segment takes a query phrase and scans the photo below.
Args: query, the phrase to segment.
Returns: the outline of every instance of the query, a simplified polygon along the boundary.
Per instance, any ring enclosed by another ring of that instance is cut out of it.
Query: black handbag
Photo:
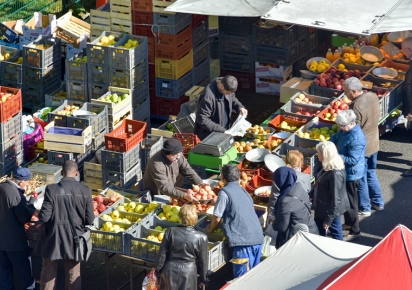
[[[74,259],[78,262],[84,262],[88,260],[92,251],[92,243],[90,235],[90,231],[86,230],[86,232],[80,235],[78,235],[73,222],[71,211],[69,207],[67,199],[67,195],[65,191],[60,182],[58,184],[61,193],[64,197],[64,200],[67,212],[73,235],[75,248],[74,249]]]

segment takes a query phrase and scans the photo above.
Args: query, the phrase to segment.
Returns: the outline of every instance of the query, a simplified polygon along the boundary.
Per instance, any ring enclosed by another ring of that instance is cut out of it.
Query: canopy
[[[228,0],[224,1],[220,0],[179,0],[166,8],[165,11],[173,12],[186,13],[221,16],[242,17],[260,17],[265,14],[275,5],[276,1],[274,0]]]
[[[412,289],[412,232],[403,225],[399,225],[378,244],[368,252],[347,265],[338,270],[325,280],[317,289],[345,290],[348,289]]]
[[[367,252],[371,248],[366,246],[336,240],[317,235],[313,235],[308,233],[299,232],[272,255],[266,259],[256,267],[246,274],[235,280],[224,288],[225,290],[240,289],[268,289],[268,285],[276,285],[275,289],[315,289],[329,276],[338,269]]]
[[[353,34],[368,34],[410,30],[412,27],[412,0],[388,0],[384,1],[368,0],[359,1],[357,0],[339,1],[323,0],[286,0],[280,1],[266,14],[262,18],[281,22],[290,23],[322,29],[345,32]]]

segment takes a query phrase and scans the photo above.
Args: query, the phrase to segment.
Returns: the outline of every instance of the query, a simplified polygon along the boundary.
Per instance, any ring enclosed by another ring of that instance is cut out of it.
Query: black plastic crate
[[[74,106],[79,108],[80,109],[83,105],[85,103],[81,102],[72,100],[65,100],[62,104],[53,111],[48,113],[48,122],[50,122],[54,121],[55,122],[55,126],[63,127],[67,127],[67,120],[68,118],[72,118],[74,116],[70,116],[57,114],[57,112],[64,110],[66,107],[70,106],[70,107]]]
[[[22,151],[17,154],[7,159],[5,163],[0,163],[0,176],[4,176],[6,175],[10,176],[14,169],[18,168],[23,162],[23,151]]]
[[[47,154],[48,158],[47,159],[49,164],[57,165],[59,166],[63,166],[64,162],[67,160],[72,160],[76,162],[79,168],[84,166],[84,162],[87,162],[93,159],[94,155],[94,153],[92,149],[90,145],[86,153],[80,154],[69,152],[63,152],[48,150]]]
[[[308,33],[308,27],[295,25],[296,35],[296,40],[298,41],[304,39],[305,39],[305,38]]]
[[[55,81],[46,87],[42,87],[38,85],[23,85],[22,90],[23,104],[23,108],[31,109],[33,113],[40,109],[44,107],[43,105],[45,102],[45,95],[49,93],[53,92],[60,88],[61,84],[61,79],[56,79]]]
[[[152,156],[163,148],[163,136],[159,136],[150,134],[148,134],[146,138],[142,141],[141,145],[140,154],[141,164],[141,168],[142,170],[146,169],[147,164],[149,160]]]
[[[224,52],[220,51],[220,67],[221,69],[248,73],[254,72],[255,68],[255,60],[253,56],[253,54],[247,55],[237,54]]]
[[[101,132],[95,136],[92,140],[92,149],[94,152],[98,150],[99,149],[104,146],[105,142],[105,140],[104,135],[109,133],[109,128],[107,127]]]
[[[148,96],[148,98],[144,100],[140,103],[134,106],[133,107],[132,112],[132,116],[133,120],[144,120],[148,117],[150,116],[150,99]]]
[[[306,39],[304,39],[296,42],[296,43],[298,50],[298,57],[299,59],[307,56],[307,46]]]
[[[296,39],[297,29],[295,25],[277,25],[273,27],[258,26],[259,21],[253,25],[254,41],[257,44],[274,47],[286,48],[290,48],[294,46]]]
[[[205,42],[196,48],[194,49],[193,56],[193,66],[196,66],[206,59],[209,59],[210,55],[210,45],[208,41]]]
[[[81,110],[87,111],[97,114],[91,118],[71,117],[67,117],[67,123],[66,127],[76,128],[80,128],[84,129],[88,127],[88,126],[92,126],[92,136],[95,136],[106,128],[108,127],[108,111],[107,106],[98,104],[90,103],[85,103],[81,108]]]
[[[314,30],[314,31],[306,36],[306,42],[307,50],[311,51],[317,49],[318,45],[318,30]]]
[[[153,25],[154,32],[160,33],[171,34],[177,34],[187,27],[191,24],[192,18],[190,14],[180,13],[175,14],[171,14],[153,13],[154,19],[154,27]]]
[[[221,37],[219,43],[220,47],[220,51],[223,52],[241,54],[250,55],[248,54],[253,54],[253,47],[252,36],[244,37],[225,36],[227,37]]]
[[[76,54],[72,57],[70,59],[66,59],[65,62],[65,68],[66,80],[82,82],[86,82],[88,81],[87,76],[88,76],[87,71],[87,62],[83,62],[83,57],[87,55],[86,49],[83,49],[80,53]]]
[[[41,35],[36,40],[25,46],[23,46],[23,65],[40,68],[45,68],[58,61],[61,61],[61,39],[56,37],[49,36],[45,36]],[[39,44],[43,46],[43,48],[38,48]]]
[[[1,150],[2,154],[0,156],[0,163],[8,163],[9,160],[14,158],[17,154],[23,150],[23,138],[21,133],[16,136],[8,141],[4,143],[1,143]]]
[[[3,86],[14,88],[18,88],[22,89],[23,88],[23,84],[19,84],[14,82],[12,82],[5,80],[0,80],[0,85]]]
[[[298,58],[298,50],[297,46],[290,48],[279,48],[260,45],[256,44],[254,50],[255,60],[261,62],[281,65],[286,66],[293,64]]]
[[[124,173],[128,171],[138,163],[140,159],[140,144],[139,144],[127,152],[118,152],[106,150],[101,150],[101,163],[103,171],[110,171]]]
[[[135,86],[132,90],[132,107],[140,103],[144,100],[149,98],[150,97],[149,92],[149,83],[148,79],[142,79],[136,88]]]
[[[87,69],[88,77],[88,81],[92,83],[99,84],[108,84],[108,80],[109,66],[100,65],[92,64],[88,64]]]
[[[124,239],[125,235],[124,232],[119,232],[117,233],[100,230],[106,222],[101,217],[97,217],[90,228],[92,244],[93,244],[93,250],[122,254],[124,253]],[[128,229],[134,225],[121,223],[111,222],[113,226],[114,225],[119,225],[120,228]]]
[[[22,51],[17,51],[17,53],[13,54],[9,59],[1,61],[0,72],[0,80],[3,81],[14,82],[12,83],[22,84],[23,82],[23,65],[21,64],[15,63],[18,61],[19,57],[22,57]]]
[[[200,64],[193,68],[193,84],[199,84],[203,80],[209,77],[210,77],[210,61],[208,57],[207,59],[203,60]]]
[[[138,163],[131,169],[128,172],[124,173],[117,172],[111,171],[107,171],[103,170],[102,173],[102,177],[103,187],[107,187],[113,184],[121,188],[125,188],[127,189],[133,187],[137,182],[141,180],[142,177],[142,173],[140,163]]]
[[[219,16],[219,31],[220,35],[229,36],[245,36],[247,37],[253,34],[253,24],[260,18],[252,17],[231,17]]]
[[[108,61],[109,67],[113,68],[128,69],[132,69],[144,60],[147,60],[148,56],[148,37],[144,36],[140,36],[130,35],[125,34],[121,40],[115,44],[115,49],[111,50],[109,52],[109,57]],[[138,46],[132,49],[116,49],[118,46],[122,46],[131,39],[138,42]]]
[[[210,49],[211,59],[219,59],[220,52],[219,49],[219,37],[215,36],[217,37],[210,37],[209,39]]]
[[[197,26],[192,28],[192,45],[194,50],[195,50],[197,46],[198,46],[204,42],[208,41],[209,37],[209,25],[208,20],[205,20]]]
[[[147,229],[140,224],[137,224],[128,230],[125,236],[125,240],[124,249],[126,255],[137,258],[142,260],[154,262],[158,253],[159,253],[161,243],[149,240],[147,240],[147,237],[152,234],[157,236],[161,233],[159,231]]]
[[[146,59],[140,63],[134,68],[129,70],[130,69],[109,68],[108,78],[108,82],[110,86],[133,89],[139,85],[141,81],[148,78],[148,65]]]
[[[4,123],[1,123],[0,128],[1,128],[0,135],[0,143],[6,143],[11,139],[17,137],[22,131],[22,112],[19,112],[19,113],[8,121]]]
[[[310,94],[313,95],[330,98],[336,98],[341,96],[344,92],[343,90],[338,90],[324,87],[316,85],[317,84],[312,83],[310,87]]]
[[[52,83],[57,79],[61,80],[61,62],[60,60],[56,62],[48,66],[49,67],[40,68],[25,66],[23,70],[24,80],[25,85],[45,87]]]
[[[108,92],[108,87],[109,87],[106,83],[105,85],[90,83],[89,81],[88,85],[89,93],[89,99],[98,99]]]
[[[66,89],[67,95],[67,99],[72,100],[83,102],[87,102],[90,101],[89,93],[88,88],[88,84],[87,82],[67,81],[66,84],[67,88]]]

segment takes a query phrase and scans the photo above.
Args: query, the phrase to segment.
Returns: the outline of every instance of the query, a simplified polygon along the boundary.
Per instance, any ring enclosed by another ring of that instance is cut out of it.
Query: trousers
[[[346,183],[346,187],[349,201],[350,207],[348,211],[344,213],[344,216],[345,224],[351,226],[351,229],[349,230],[349,234],[356,234],[360,233],[359,224],[358,203],[358,192],[359,180],[355,180],[357,181],[347,181]]]
[[[55,286],[55,281],[57,276],[57,272],[58,266],[60,260],[52,260],[43,258],[41,275],[40,284],[40,290],[54,290]],[[80,264],[80,263],[74,260],[64,259],[65,277],[65,290],[81,290]]]
[[[342,226],[341,221],[341,216],[339,216],[334,219],[328,229],[327,233],[323,227],[324,220],[322,219],[314,219],[319,231],[319,234],[323,236],[327,236],[329,232],[331,236],[331,238],[339,240],[343,240]]]
[[[365,157],[365,170],[363,178],[361,178],[359,185],[358,191],[359,201],[359,210],[363,212],[371,212],[371,203],[372,203],[378,206],[384,206],[384,201],[382,196],[382,192],[378,178],[376,174],[377,160],[378,151],[373,154]]]
[[[256,266],[260,263],[260,261],[262,250],[262,245],[256,245],[252,246],[237,246],[233,247],[233,259],[240,258],[248,258],[249,260],[249,269],[251,269]],[[246,264],[237,265],[239,264],[233,264],[233,268],[234,278],[236,278],[246,273],[247,269]]]
[[[30,255],[29,250],[25,251],[0,251],[0,289],[3,290],[15,289],[13,279],[13,272],[14,270],[21,283],[22,289],[35,289],[35,281],[32,275],[32,270],[31,259]]]

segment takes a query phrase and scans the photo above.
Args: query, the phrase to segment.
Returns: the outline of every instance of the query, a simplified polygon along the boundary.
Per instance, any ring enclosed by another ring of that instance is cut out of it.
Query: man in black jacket
[[[194,133],[198,136],[200,140],[203,140],[213,132],[219,132],[224,133],[230,126],[231,115],[233,110],[238,112],[246,116],[248,112],[235,96],[238,84],[237,79],[233,76],[228,75],[222,78],[216,78],[208,85],[200,97],[197,109],[194,129]]]
[[[65,196],[61,194],[58,184],[47,185],[44,201],[38,218],[43,222],[45,231],[40,237],[34,250],[33,254],[43,258],[42,270],[41,275],[40,288],[46,290],[53,290],[55,286],[55,281],[59,260],[63,260],[66,274],[66,289],[81,289],[80,263],[74,260],[74,240],[68,216],[68,212],[64,200]],[[85,225],[90,225],[94,222],[93,204],[90,189],[86,186],[79,183],[75,178],[79,175],[77,163],[68,159],[63,166],[63,177],[60,182],[67,196],[75,228],[79,235],[85,233]]]
[[[405,78],[402,85],[402,90],[403,104],[402,111],[403,115],[407,118],[409,122],[412,122],[412,62],[410,61],[408,70],[406,73]],[[403,40],[401,45],[402,51],[407,59],[412,60],[412,36]],[[403,174],[403,176],[412,176],[412,168]]]
[[[13,271],[15,271],[21,283],[23,289],[35,289],[35,279],[32,277],[30,252],[27,241],[27,237],[25,233],[24,224],[30,221],[35,211],[33,204],[36,198],[31,197],[28,204],[24,195],[25,190],[31,177],[30,171],[26,168],[19,167],[13,173],[13,179],[0,184],[0,226],[2,233],[0,236],[0,289],[14,289],[13,278]]]

